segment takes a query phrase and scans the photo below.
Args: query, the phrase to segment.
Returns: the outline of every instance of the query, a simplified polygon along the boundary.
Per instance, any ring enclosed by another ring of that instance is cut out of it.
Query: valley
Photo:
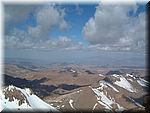
[[[11,90],[11,87],[16,87],[16,89],[23,90],[28,88],[45,103],[53,107],[57,110],[61,112],[72,111],[110,111],[141,110],[145,110],[144,103],[144,99],[148,92],[148,87],[149,83],[146,76],[146,70],[142,68],[109,68],[99,67],[87,65],[86,66],[80,65],[71,64],[65,65],[56,65],[52,67],[47,68],[43,68],[39,70],[32,70],[27,68],[23,68],[23,65],[19,66],[14,64],[6,64],[4,72],[4,92],[3,96],[6,97],[6,94],[9,94],[10,92],[5,93],[7,88]],[[30,102],[28,102],[28,106],[32,107],[32,103],[30,106]],[[4,102],[3,104],[4,107],[8,107]],[[9,99],[10,103],[12,103],[12,99]],[[21,109],[19,102],[18,108]],[[13,94],[11,96],[6,98],[12,98]],[[20,101],[20,98],[16,98]]]

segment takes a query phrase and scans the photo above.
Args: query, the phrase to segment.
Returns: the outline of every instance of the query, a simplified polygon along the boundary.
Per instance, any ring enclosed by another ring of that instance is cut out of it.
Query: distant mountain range
[[[29,59],[25,59],[21,58],[20,59],[16,58],[18,59],[14,58],[5,58],[5,64],[8,64],[17,65],[23,68],[26,68],[31,70],[36,71],[49,68],[52,67],[62,67],[60,68],[67,66],[73,65],[82,66],[86,66],[87,64],[81,63],[83,64],[79,63],[75,63],[63,62],[59,63],[61,62],[53,62],[49,63],[47,60],[47,62]],[[137,66],[135,65],[136,66],[121,65],[123,66],[119,65],[111,65],[109,64],[105,65],[99,64],[101,65],[91,65],[89,64],[87,65],[92,67],[111,68],[128,68],[133,69],[138,68],[142,69],[140,68],[145,69],[146,67],[144,66]]]

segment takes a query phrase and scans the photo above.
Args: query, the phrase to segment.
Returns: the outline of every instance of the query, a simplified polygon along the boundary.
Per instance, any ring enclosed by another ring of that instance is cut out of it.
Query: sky
[[[101,3],[85,4],[76,3],[70,4],[58,4],[53,3],[43,4],[32,4],[12,5],[6,4],[4,8],[4,39],[5,57],[26,57],[32,56],[37,57],[33,55],[27,55],[34,53],[30,51],[35,51],[41,54],[46,54],[41,52],[48,51],[50,56],[50,54],[59,53],[57,52],[63,51],[63,57],[68,58],[66,53],[70,52],[70,51],[75,53],[69,53],[69,57],[79,56],[83,56],[82,60],[87,56],[94,54],[94,59],[97,53],[101,54],[102,52],[118,54],[120,52],[126,55],[120,55],[124,59],[130,59],[125,57],[123,57],[129,54],[132,53],[130,60],[137,56],[137,54],[142,53],[138,56],[141,59],[145,59],[145,55],[146,47],[146,4],[142,3],[132,2],[126,5],[122,4],[107,4],[100,2]],[[22,51],[28,51],[28,53],[22,55]],[[55,58],[55,55],[52,55],[49,59]],[[60,56],[62,59],[62,55],[56,54],[56,56]],[[101,56],[97,55],[97,61]],[[141,64],[145,61],[142,60],[139,64]],[[75,61],[78,59],[71,59]],[[135,62],[139,62],[137,57],[138,60]],[[90,57],[88,60],[92,58]]]

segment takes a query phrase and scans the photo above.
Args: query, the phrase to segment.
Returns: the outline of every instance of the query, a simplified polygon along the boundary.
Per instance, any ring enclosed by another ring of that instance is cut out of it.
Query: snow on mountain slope
[[[3,92],[1,96],[1,101],[0,99],[3,109],[7,111],[8,110],[34,110],[32,111],[36,110],[51,111],[56,112],[60,112],[55,108],[46,103],[38,97],[36,95],[32,94],[32,93],[29,88],[22,89],[11,85],[12,86],[9,86],[3,89]]]
[[[144,89],[139,86],[146,87],[147,87],[148,81],[145,80],[137,76],[132,75],[128,74],[124,75],[113,74],[109,76],[104,77],[106,78],[104,79],[99,81],[100,86],[95,88],[90,86],[90,87],[93,91],[94,92],[98,102],[100,104],[106,109],[110,110],[121,111],[134,108],[136,107],[140,107],[140,109],[144,109],[142,108],[144,107],[137,102],[136,103],[136,99],[134,100],[129,99],[131,100],[126,99],[130,97],[135,98],[133,97],[138,98],[138,94],[140,98],[142,96],[138,93],[144,94]],[[123,89],[125,90],[122,90]]]
[[[97,74],[101,77],[105,76],[102,74],[101,74]]]
[[[111,109],[112,108],[111,104],[113,104],[113,101],[107,98],[104,93],[98,90],[99,89],[92,88],[92,89],[98,97],[101,97],[101,99],[98,99],[98,103],[99,101],[102,102],[105,106],[106,108]]]
[[[115,84],[131,92],[136,92],[136,91],[128,81],[123,77],[122,78],[121,76],[120,81],[117,81],[113,84]]]
[[[3,109],[8,109],[6,108],[11,109],[20,109],[24,110],[28,109],[31,110],[31,106],[28,104],[28,100],[26,99],[27,98],[22,95],[24,94],[20,94],[22,93],[18,90],[19,89],[13,86],[10,86],[4,89],[2,94],[1,95],[1,101],[0,99],[2,106]],[[12,94],[13,93],[15,94]],[[16,96],[13,96],[14,95]]]
[[[69,103],[71,107],[71,108],[75,110],[74,106],[73,105],[73,100],[71,99],[70,98]]]
[[[146,93],[146,88],[140,85],[137,81],[137,80],[141,80],[140,77],[134,75],[126,74],[119,75],[115,74],[110,75],[106,76],[104,74],[103,79],[96,81],[99,84],[93,85],[93,84],[81,87],[77,89],[72,90],[71,93],[64,94],[57,97],[53,100],[54,99],[50,100],[47,96],[44,100],[49,103],[53,103],[55,107],[56,106],[58,106],[61,108],[58,110],[67,111],[65,110],[76,111],[84,110],[95,111],[103,110],[110,111],[116,111],[131,110],[135,110],[140,109],[138,110],[145,109],[145,108],[143,105],[143,97]],[[120,82],[123,84],[119,84],[118,82]],[[114,83],[118,83],[117,85]]]
[[[118,111],[118,110],[121,111],[125,109],[125,108],[121,106],[116,102],[115,103],[115,99],[113,98],[109,95],[108,95],[107,91],[102,89],[102,88],[98,87],[100,88],[92,88],[91,86],[91,88],[96,95],[97,99],[99,103],[100,104],[104,106],[106,110],[107,109],[110,110],[114,109],[113,106],[115,105],[116,106],[115,110]],[[103,86],[104,88],[104,84],[106,84],[106,82],[102,81],[103,82],[99,84],[103,85],[101,84],[104,83]],[[112,89],[116,89],[114,91],[119,91],[112,86],[114,88]],[[111,86],[110,83],[109,85]]]
[[[144,87],[148,87],[149,83],[149,82],[139,77],[137,80],[137,81],[140,85]]]
[[[146,87],[147,87],[146,83],[145,82],[141,80],[137,80],[137,81],[141,86]]]
[[[140,77],[136,76],[136,77],[130,74],[126,74],[126,77],[131,77],[127,79],[130,80],[132,83],[134,79],[135,80],[136,80],[138,84],[144,87],[148,87],[149,82]]]
[[[109,87],[113,89],[114,91],[119,92],[116,88],[109,83],[103,80],[99,81],[99,83],[101,87],[98,88],[103,90],[103,88]]]
[[[118,78],[120,80],[116,80],[114,83],[115,85],[119,85],[118,86],[123,88],[131,92],[136,92],[136,88],[135,90],[133,87],[126,78],[121,75],[112,74],[114,75],[111,76]]]

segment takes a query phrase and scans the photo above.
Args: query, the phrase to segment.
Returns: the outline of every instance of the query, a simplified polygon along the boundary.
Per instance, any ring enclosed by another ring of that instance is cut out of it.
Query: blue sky
[[[65,32],[60,32],[57,28],[57,31],[55,28],[54,33],[52,30],[52,36],[57,37],[58,37],[58,34],[61,33],[61,34],[69,37],[71,36],[74,40],[84,42],[82,43],[87,43],[84,39],[81,32],[84,25],[88,20],[89,18],[93,16],[96,9],[95,6],[96,8],[96,4],[92,4],[90,5],[86,4],[83,4],[79,5],[66,5],[68,6],[64,5],[63,7],[65,7],[67,11],[66,20],[70,22],[69,23],[72,25],[69,27],[72,27]],[[81,14],[78,14],[77,7],[81,7],[80,9],[82,10]]]
[[[48,51],[53,54],[55,54],[51,51],[54,51],[56,56],[63,56],[56,53],[61,50],[66,53],[66,57],[64,53],[64,59],[68,58],[67,54],[71,55],[72,51],[73,53],[71,59],[76,54],[82,57],[81,59],[91,59],[91,57],[86,57],[87,56],[91,56],[92,53],[96,56],[92,56],[95,60],[96,63],[100,56],[96,54],[106,52],[107,56],[109,52],[114,52],[114,57],[116,53],[121,52],[128,55],[132,56],[129,59],[126,55],[121,59],[126,59],[128,63],[134,65],[132,61],[136,54],[141,53],[146,51],[146,4],[141,4],[134,2],[126,5],[120,4],[110,5],[101,3],[89,4],[54,4],[48,3],[50,4],[32,5],[5,5],[4,15],[5,21],[5,33],[4,37],[5,45],[5,53],[7,53],[5,57],[13,57],[20,58],[18,57],[27,58],[33,56],[31,51]],[[140,59],[145,59],[145,53],[143,53],[137,58],[135,64],[144,65],[142,60],[138,63]],[[28,54],[22,54],[23,50],[30,51]],[[56,57],[50,57],[52,59]],[[112,58],[116,62],[118,58],[115,60]],[[41,54],[45,54],[40,52],[39,52]],[[104,60],[107,61],[107,58]],[[67,52],[71,52],[70,54]],[[74,59],[75,61],[78,59]]]
[[[59,30],[58,26],[54,26],[50,32],[49,36],[50,34],[53,37],[58,38],[60,34],[61,35],[65,36],[70,37],[74,40],[76,41],[80,41],[84,43],[83,44],[85,43],[86,46],[87,42],[83,37],[82,33],[81,32],[83,27],[90,17],[94,16],[94,13],[96,9],[97,4],[67,4],[69,5],[64,4],[62,5],[57,5],[57,7],[61,7],[61,8],[66,10],[65,20],[70,24],[70,28],[64,31]],[[25,20],[14,25],[12,23],[11,28],[12,26],[22,30],[27,31],[29,25],[31,26],[35,26],[37,25],[36,18],[34,16],[34,12],[31,11],[31,12],[27,14],[27,18]],[[80,14],[77,13],[82,13]]]
[[[71,41],[68,43],[73,43],[69,46],[83,46],[79,48],[93,48],[103,50],[108,50],[112,49],[121,50],[132,50],[134,49],[139,50],[144,48],[143,44],[145,39],[144,35],[140,38],[139,37],[132,39],[134,33],[130,33],[126,36],[125,32],[140,32],[135,29],[141,29],[141,32],[139,34],[145,34],[145,14],[146,8],[145,4],[136,3],[125,5],[119,5],[121,4],[109,6],[102,3],[98,4],[57,4],[53,5],[49,4],[39,5],[5,5],[5,30],[6,48],[27,48],[31,49],[35,47],[28,46],[30,47],[23,47],[23,45],[26,46],[27,44],[22,42],[26,42],[30,45],[36,45],[36,43],[47,41],[51,42],[54,41],[59,42],[56,40],[64,41],[62,43],[66,43],[65,41]],[[19,46],[17,40],[21,42],[22,47]],[[141,49],[136,46],[142,45]],[[14,44],[11,44],[11,41],[14,41]],[[140,26],[136,25],[138,24],[143,24]],[[49,48],[53,48],[54,44],[53,43],[52,47]],[[40,47],[41,43],[37,46]],[[132,31],[133,28],[136,31]],[[48,47],[43,48],[49,49]],[[121,34],[122,31],[124,35]],[[124,44],[123,48],[121,46]]]

